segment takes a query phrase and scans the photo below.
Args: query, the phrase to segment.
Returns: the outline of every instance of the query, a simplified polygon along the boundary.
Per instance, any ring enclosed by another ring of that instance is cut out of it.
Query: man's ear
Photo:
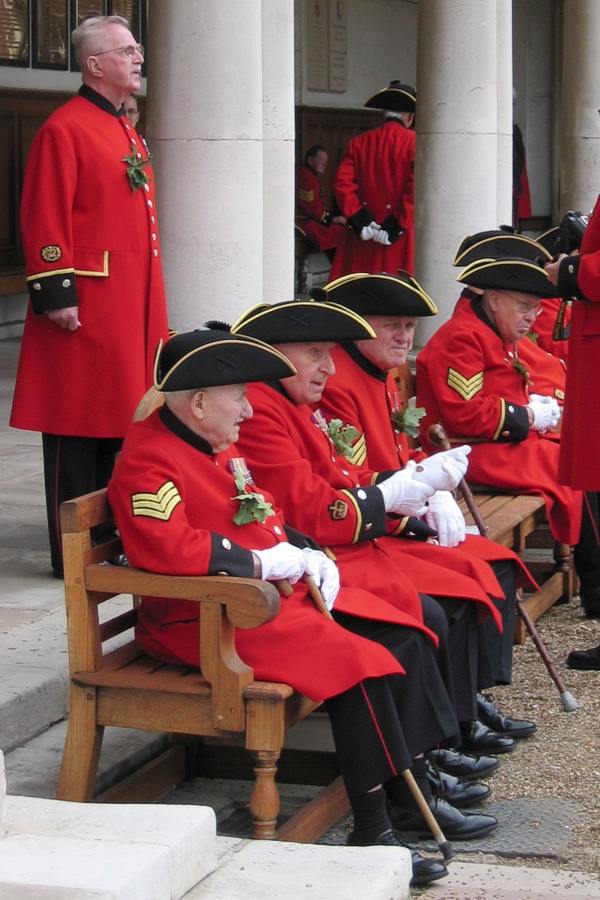
[[[407,113],[406,116],[405,122],[407,127],[409,128],[413,125],[414,119],[414,113]]]
[[[206,391],[200,390],[194,393],[192,397],[190,406],[193,414],[196,418],[200,420],[204,418],[205,412],[204,408],[206,396]]]
[[[93,56],[88,56],[84,63],[84,71],[86,71],[95,78],[99,78],[103,77],[103,73],[102,68],[98,61],[97,57]]]

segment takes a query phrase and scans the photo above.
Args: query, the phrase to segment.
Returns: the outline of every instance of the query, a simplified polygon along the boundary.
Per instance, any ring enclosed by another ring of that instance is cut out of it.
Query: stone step
[[[543,869],[530,866],[517,866],[454,862],[449,863],[449,876],[431,885],[418,896],[424,900],[507,900],[555,900],[562,897],[571,900],[600,900],[600,879],[596,876],[571,871]]]

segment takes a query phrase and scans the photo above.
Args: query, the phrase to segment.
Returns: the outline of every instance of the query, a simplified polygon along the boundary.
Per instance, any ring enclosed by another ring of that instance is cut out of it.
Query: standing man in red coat
[[[331,273],[331,280],[353,272],[395,272],[400,268],[412,273],[414,268],[413,227],[414,198],[413,193],[415,150],[415,134],[412,128],[416,104],[416,91],[412,86],[393,80],[388,87],[380,91],[367,101],[366,107],[384,110],[385,118],[382,124],[351,139],[346,154],[339,164],[334,181],[334,189],[338,205],[352,227],[347,233],[345,244],[338,248]]]
[[[313,145],[306,153],[303,165],[298,173],[297,190],[297,208],[296,223],[312,242],[323,250],[334,250],[344,238],[346,220],[344,216],[335,215],[325,207],[321,194],[320,178],[326,171],[328,160],[327,150],[320,145]]]
[[[600,426],[600,400],[595,375],[600,347],[600,209],[597,201],[583,239],[579,255],[560,255],[558,260],[545,266],[551,282],[556,285],[559,296],[574,298],[571,321],[570,348],[559,464],[559,479],[573,488],[590,492],[597,498],[600,487],[600,461],[597,444]],[[600,646],[587,650],[571,652],[566,660],[571,668],[587,670],[600,670]],[[598,530],[598,516],[595,525]]]
[[[58,509],[62,501],[104,486],[137,402],[152,382],[152,361],[157,342],[168,334],[157,219],[154,178],[147,150],[124,115],[122,105],[129,93],[140,91],[143,48],[136,43],[125,18],[110,16],[86,19],[73,33],[73,43],[84,81],[77,96],[50,116],[37,134],[30,153],[23,191],[21,219],[30,301],[21,350],[11,421],[14,427],[41,432],[52,567],[56,578],[63,575]]]

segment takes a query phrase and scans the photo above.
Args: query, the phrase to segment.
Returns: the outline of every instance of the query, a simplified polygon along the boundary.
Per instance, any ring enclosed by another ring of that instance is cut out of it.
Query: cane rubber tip
[[[447,861],[453,858],[455,855],[451,844],[447,840],[442,842],[438,845],[441,852],[445,860]]]
[[[561,700],[564,710],[568,712],[576,710],[579,708],[579,704],[573,696],[570,691],[566,691],[561,694]]]

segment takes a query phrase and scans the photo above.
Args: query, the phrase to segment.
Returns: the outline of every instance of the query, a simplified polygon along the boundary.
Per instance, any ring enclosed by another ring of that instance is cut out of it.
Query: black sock
[[[378,789],[352,797],[350,799],[354,820],[354,837],[365,843],[373,841],[384,832],[392,827],[387,813],[385,793],[382,788]]]
[[[395,806],[401,807],[411,812],[418,811],[418,807],[408,786],[403,776],[399,775],[387,782],[385,786],[389,801]],[[427,777],[426,762],[425,758],[421,756],[414,759],[411,769],[413,776],[425,798],[429,803],[432,798],[431,788]]]

